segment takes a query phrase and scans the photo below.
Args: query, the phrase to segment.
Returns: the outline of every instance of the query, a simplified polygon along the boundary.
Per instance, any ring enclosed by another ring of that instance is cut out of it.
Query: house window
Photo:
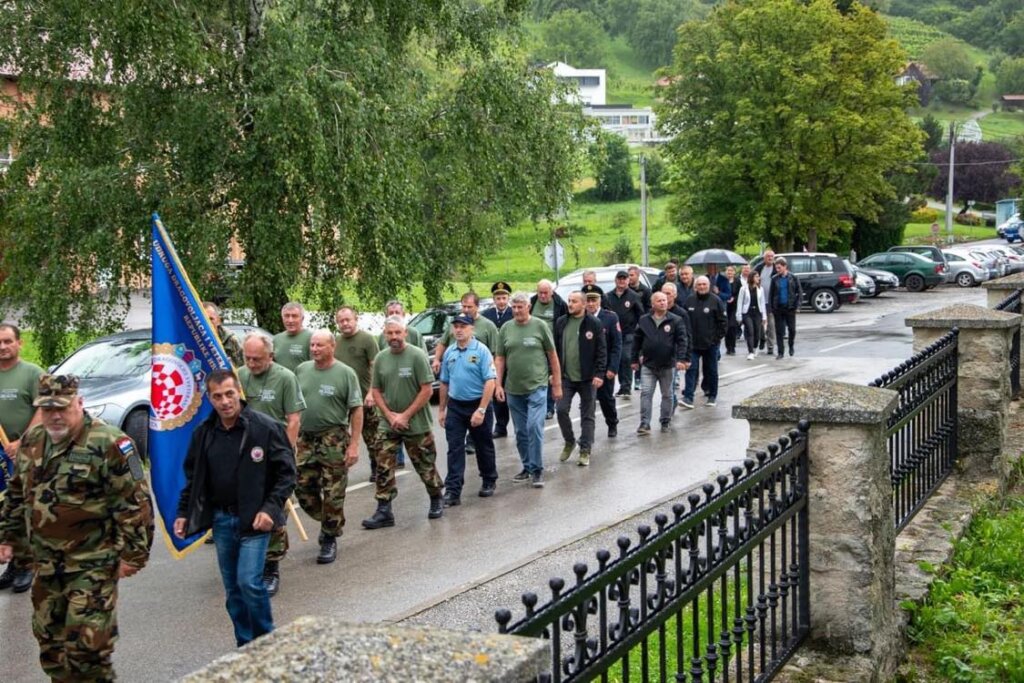
[[[595,87],[600,86],[600,76],[579,76],[575,78],[577,82],[580,87]]]

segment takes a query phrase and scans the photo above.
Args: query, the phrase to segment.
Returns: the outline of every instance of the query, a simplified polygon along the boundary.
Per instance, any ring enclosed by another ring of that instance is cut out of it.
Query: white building
[[[554,73],[557,80],[575,85],[576,89],[576,101],[585,106],[592,105],[604,105],[606,101],[607,74],[605,69],[577,69],[567,64],[560,62],[554,62],[546,66]]]
[[[635,108],[628,104],[584,106],[584,114],[598,120],[603,130],[621,135],[630,143],[646,143],[661,142],[667,139],[656,130],[656,115],[650,107]]]

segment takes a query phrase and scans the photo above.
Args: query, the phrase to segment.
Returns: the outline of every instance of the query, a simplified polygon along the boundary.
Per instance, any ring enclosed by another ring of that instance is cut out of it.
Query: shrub
[[[620,235],[616,240],[612,248],[604,254],[605,265],[609,265],[617,263],[630,263],[634,261],[631,241],[627,235]]]
[[[916,223],[932,223],[938,221],[941,215],[940,211],[936,209],[927,207],[923,207],[913,211],[911,215],[911,222]]]
[[[983,224],[983,220],[980,215],[968,213],[958,214],[954,216],[954,222],[961,225],[972,226],[979,226]]]

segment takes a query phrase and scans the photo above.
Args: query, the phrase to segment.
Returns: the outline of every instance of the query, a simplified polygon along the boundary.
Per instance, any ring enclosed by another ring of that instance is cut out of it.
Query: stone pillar
[[[895,391],[823,380],[770,387],[733,407],[733,417],[749,420],[752,448],[762,449],[803,419],[809,420],[809,499],[808,503],[812,646],[846,654],[866,655],[878,663],[876,680],[886,680],[898,663],[899,642],[895,612],[895,527],[889,459],[885,434],[886,419],[899,400]]]
[[[995,279],[982,283],[982,287],[987,290],[987,307],[993,309],[1008,296],[1019,290],[1024,290],[1024,272],[1022,272]]]
[[[550,641],[506,635],[449,631],[441,629],[396,626],[387,624],[369,625],[348,624],[334,619],[315,617],[301,618],[217,660],[182,679],[186,683],[252,681],[343,681],[354,683],[485,681],[500,683],[523,683],[534,680],[551,666]]]
[[[1013,333],[1021,327],[1021,315],[991,310],[981,306],[959,304],[908,317],[905,324],[913,328],[915,353],[947,333],[954,327],[959,328],[958,355],[958,422],[959,468],[968,479],[995,477],[1000,483],[1005,483],[1009,471],[1003,448],[1011,394],[1009,354]]]

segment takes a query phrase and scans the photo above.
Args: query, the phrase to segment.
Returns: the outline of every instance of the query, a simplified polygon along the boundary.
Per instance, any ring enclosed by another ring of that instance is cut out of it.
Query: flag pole
[[[11,443],[5,432],[2,426],[0,426],[0,445],[5,449]]]
[[[308,541],[309,539],[306,531],[297,513],[297,511],[290,497],[286,501],[286,506],[290,515],[298,529],[300,537],[303,541]]]

